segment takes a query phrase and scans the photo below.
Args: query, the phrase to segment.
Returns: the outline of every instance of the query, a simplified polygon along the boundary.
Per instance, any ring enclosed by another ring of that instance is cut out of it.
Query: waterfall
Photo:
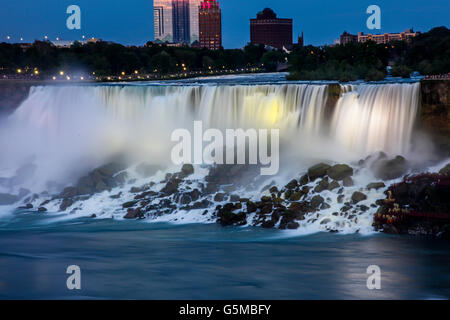
[[[419,83],[413,84],[369,85],[363,84],[346,91],[338,102],[333,118],[331,134],[337,142],[354,151],[365,154],[381,150],[393,154],[404,154],[408,152],[411,141],[411,135],[416,117],[419,101]]]
[[[302,150],[302,143],[320,136],[332,143],[355,154],[355,158],[379,150],[395,154],[407,152],[418,107],[419,84],[347,85],[341,87],[342,95],[334,109],[331,122],[323,117],[327,99],[327,85],[293,84],[275,84],[271,85],[228,85],[184,86],[138,85],[48,86],[33,87],[28,97],[16,111],[5,121],[0,130],[0,149],[9,151],[0,160],[0,176],[6,174],[5,168],[13,169],[30,161],[37,163],[39,172],[32,184],[45,190],[45,182],[54,180],[66,183],[83,172],[103,163],[110,157],[119,153],[126,154],[134,161],[148,160],[155,163],[166,163],[170,161],[169,155],[171,146],[170,135],[173,130],[179,128],[191,129],[194,120],[202,120],[205,128],[280,128],[281,140],[296,144],[297,149]]]

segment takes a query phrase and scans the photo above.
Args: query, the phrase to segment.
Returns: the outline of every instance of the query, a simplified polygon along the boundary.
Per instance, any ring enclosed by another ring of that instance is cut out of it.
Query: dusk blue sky
[[[370,32],[365,25],[368,16],[365,12],[368,5],[375,4],[381,6],[382,16],[381,30],[375,33],[403,31],[413,26],[414,30],[426,31],[435,26],[450,26],[450,0],[369,0],[312,0],[286,0],[282,1],[266,0],[221,0],[222,12],[223,42],[224,48],[235,48],[244,46],[249,40],[249,19],[255,17],[256,13],[266,7],[271,7],[280,18],[294,18],[294,39],[298,33],[304,31],[306,44],[320,45],[332,43],[345,30],[354,33],[359,31]],[[154,39],[153,28],[153,0],[1,0],[0,9],[0,41],[5,41],[8,35],[18,42],[21,36],[27,42],[43,38],[46,34],[52,39],[59,37],[66,40],[81,39],[81,35],[128,44],[143,45],[146,41]],[[71,31],[66,28],[66,8],[72,4],[80,5],[82,13],[82,30]]]

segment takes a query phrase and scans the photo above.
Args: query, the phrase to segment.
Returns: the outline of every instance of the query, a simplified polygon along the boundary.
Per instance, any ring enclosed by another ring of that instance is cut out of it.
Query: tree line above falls
[[[120,44],[105,42],[83,44],[76,42],[69,48],[57,48],[49,42],[35,41],[30,47],[23,49],[20,44],[0,43],[0,73],[7,74],[14,73],[18,70],[39,70],[39,78],[46,78],[63,70],[68,73],[80,71],[92,73],[101,76],[116,76],[126,73],[159,74],[180,73],[192,71],[233,70],[255,67],[260,71],[275,71],[279,65],[287,63],[290,73],[287,79],[312,80],[328,80],[351,81],[359,79],[372,80],[382,80],[386,75],[386,65],[392,65],[392,75],[407,77],[413,71],[418,71],[423,74],[442,74],[450,72],[450,30],[445,27],[437,27],[414,38],[410,42],[396,41],[386,44],[377,44],[371,41],[364,43],[350,43],[345,45],[327,46],[307,46],[303,47],[295,45],[291,53],[265,48],[261,45],[248,45],[241,49],[221,49],[216,51],[187,47],[171,47],[150,42],[142,47],[127,47]]]

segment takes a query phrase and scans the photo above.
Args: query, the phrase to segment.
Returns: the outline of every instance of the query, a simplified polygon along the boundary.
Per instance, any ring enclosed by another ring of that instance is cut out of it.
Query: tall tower
[[[183,42],[190,44],[190,5],[189,0],[172,0],[172,10],[173,32],[173,43],[179,43]]]
[[[202,0],[153,0],[154,14],[154,28],[155,40],[159,40],[163,42],[175,43],[182,42],[191,43],[199,39],[199,27],[198,14],[199,6]]]
[[[219,6],[219,2],[215,0],[203,0],[200,5],[199,10],[199,43],[200,47],[206,48],[212,50],[218,50],[222,46],[221,23],[221,10]]]
[[[192,44],[195,41],[199,41],[199,7],[202,0],[189,0],[190,4],[190,40]]]
[[[173,33],[172,10],[172,0],[153,0],[154,16],[154,28],[155,40],[159,40],[165,42],[173,42]]]

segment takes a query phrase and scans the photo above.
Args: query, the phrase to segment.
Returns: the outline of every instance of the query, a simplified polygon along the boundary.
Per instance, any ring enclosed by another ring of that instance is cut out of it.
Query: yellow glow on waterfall
[[[267,107],[266,116],[266,121],[269,123],[267,124],[273,125],[277,123],[279,119],[279,101],[276,99],[272,99],[272,100]]]

